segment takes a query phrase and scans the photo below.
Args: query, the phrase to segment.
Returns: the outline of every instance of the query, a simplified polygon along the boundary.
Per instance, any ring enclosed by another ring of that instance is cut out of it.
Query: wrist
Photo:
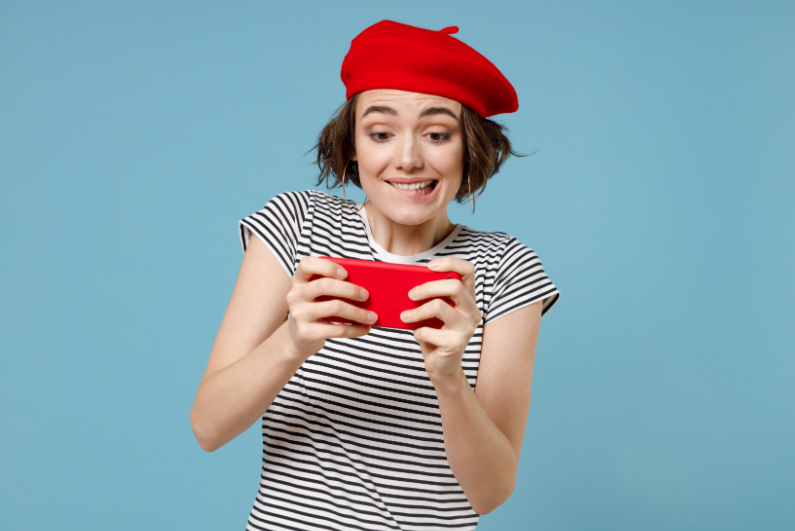
[[[431,374],[430,378],[433,385],[439,398],[443,396],[448,397],[458,397],[462,392],[470,387],[463,370],[459,369],[449,374]]]
[[[313,351],[302,346],[296,341],[292,333],[288,318],[280,327],[277,331],[278,349],[281,359],[285,362],[298,367],[319,349]]]

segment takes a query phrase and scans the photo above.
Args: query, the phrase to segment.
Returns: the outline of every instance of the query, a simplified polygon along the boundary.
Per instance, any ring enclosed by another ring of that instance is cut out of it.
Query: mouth
[[[402,183],[387,181],[392,186],[402,191],[413,191],[422,195],[428,194],[434,190],[438,183],[436,180],[429,179],[429,180],[411,183]]]

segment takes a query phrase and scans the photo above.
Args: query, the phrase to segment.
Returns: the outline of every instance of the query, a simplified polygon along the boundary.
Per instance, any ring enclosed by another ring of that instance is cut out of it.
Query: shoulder
[[[294,220],[302,220],[306,218],[311,211],[317,210],[322,211],[337,210],[343,205],[343,200],[337,197],[318,190],[305,190],[301,191],[290,191],[282,192],[274,196],[257,212],[251,216],[266,215],[269,213],[278,215],[284,218],[290,218]]]
[[[486,288],[487,310],[484,315],[487,322],[537,301],[544,300],[542,314],[546,312],[558,300],[559,292],[547,275],[539,257],[535,251],[512,235],[502,232],[477,231],[463,226],[460,237],[461,248],[467,248],[470,258],[482,272]]]
[[[264,209],[275,207],[276,208],[284,208],[290,210],[306,210],[313,201],[313,191],[310,190],[306,191],[288,191],[280,193],[274,196],[267,202],[263,208]]]
[[[535,254],[531,248],[521,242],[513,236],[504,232],[496,231],[496,232],[476,230],[463,226],[457,239],[463,245],[465,245],[477,254],[485,258],[488,258],[488,262],[496,264],[503,262],[505,260],[514,258],[518,255],[530,256]]]
[[[504,232],[498,231],[488,231],[478,230],[465,226],[461,226],[460,236],[469,240],[471,244],[475,245],[493,247],[498,247],[507,245],[510,241],[518,241],[516,238]]]
[[[337,209],[343,207],[344,203],[343,199],[325,192],[317,190],[309,190],[303,193],[307,193],[310,200],[320,208],[329,209]]]
[[[292,205],[297,208],[304,207],[301,209],[306,209],[317,208],[321,210],[333,210],[338,209],[344,206],[344,200],[338,197],[322,191],[312,189],[301,191],[289,191],[278,194],[271,199],[266,206],[271,203]]]

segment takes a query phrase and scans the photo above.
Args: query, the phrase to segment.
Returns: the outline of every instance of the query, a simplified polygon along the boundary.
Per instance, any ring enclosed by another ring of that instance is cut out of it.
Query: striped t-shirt
[[[446,460],[440,412],[434,388],[426,373],[423,358],[412,331],[375,327],[361,338],[327,340],[323,348],[307,360],[283,388],[262,418],[263,460],[260,486],[248,522],[248,530],[387,530],[474,529],[479,522]],[[307,256],[330,256],[422,265],[437,257],[454,256],[474,263],[476,274],[476,301],[484,317],[464,353],[462,367],[471,386],[476,384],[484,324],[541,299],[544,313],[556,302],[560,294],[548,278],[536,253],[507,234],[476,231],[459,225],[438,245],[419,255],[408,257],[390,254],[373,240],[364,210],[354,213],[342,199],[317,191],[283,193],[273,198],[262,210],[240,221],[240,233],[244,251],[253,233],[263,241],[291,277],[301,259]]]

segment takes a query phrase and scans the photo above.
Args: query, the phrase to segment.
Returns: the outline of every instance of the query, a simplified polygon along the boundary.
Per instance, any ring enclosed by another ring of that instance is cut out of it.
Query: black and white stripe
[[[475,529],[478,520],[448,464],[445,453],[440,414],[434,388],[426,374],[420,349],[411,331],[375,328],[363,338],[328,340],[322,350],[308,359],[276,398],[262,419],[264,452],[260,487],[248,523],[248,530],[382,530]],[[466,349],[462,365],[470,385],[475,387],[484,323],[542,299],[544,314],[557,300],[560,294],[547,277],[536,253],[505,233],[479,232],[459,225],[441,244],[416,257],[396,257],[381,249],[369,235],[366,217],[351,211],[343,200],[317,191],[283,193],[273,198],[262,210],[240,221],[240,235],[244,251],[253,233],[262,240],[274,254],[290,277],[304,256],[330,256],[421,264],[442,256],[455,256],[476,264],[476,301],[485,317]]]

